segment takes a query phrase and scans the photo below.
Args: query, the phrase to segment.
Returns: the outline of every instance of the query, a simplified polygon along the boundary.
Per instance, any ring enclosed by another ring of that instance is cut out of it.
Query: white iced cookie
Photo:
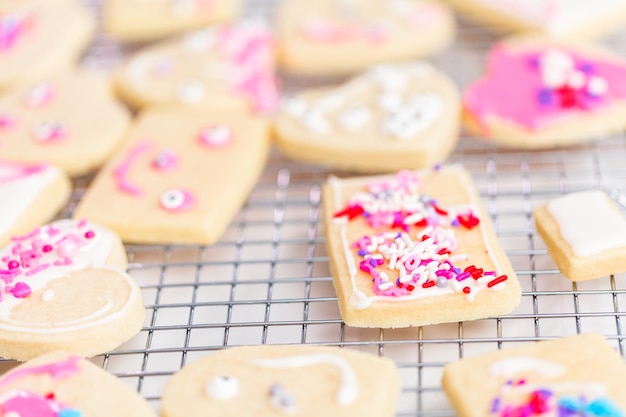
[[[85,174],[101,165],[120,143],[130,122],[130,113],[112,96],[108,82],[104,77],[91,73],[77,71],[44,78],[34,83],[28,83],[8,90],[0,98],[0,144],[3,158],[30,163],[45,161],[59,167],[72,176]]]
[[[208,415],[319,416],[337,417],[342,416],[370,416],[385,417],[395,415],[395,405],[399,390],[399,376],[395,364],[390,360],[352,350],[329,347],[297,346],[250,346],[224,349],[191,364],[174,375],[168,383],[163,394],[162,411],[164,417],[199,417]]]
[[[74,64],[89,41],[95,29],[94,19],[81,4],[67,2],[37,6],[19,3],[21,4],[0,5],[0,41],[0,90],[15,84],[33,82],[67,68]]]
[[[276,120],[277,143],[284,154],[294,159],[348,169],[368,172],[389,172],[404,168],[419,168],[428,167],[445,160],[458,141],[460,102],[458,91],[450,79],[427,63],[410,63],[406,64],[385,64],[374,67],[363,74],[334,89],[316,89],[302,92],[284,101]]]
[[[241,8],[241,0],[104,0],[104,21],[105,31],[116,39],[127,41],[138,41],[147,40],[170,34],[198,28],[214,22],[229,20],[234,18],[239,12]]]
[[[141,50],[131,57],[116,75],[116,83],[119,94],[134,107],[143,107],[156,105],[193,106],[245,111],[268,112],[274,110],[277,104],[277,89],[273,61],[273,38],[262,25],[249,21],[234,24],[213,26],[178,38],[153,45]]]
[[[0,297],[0,356],[23,361],[57,349],[83,356],[92,356],[109,351],[136,334],[143,324],[145,313],[139,288],[132,278],[124,272],[126,265],[126,255],[119,238],[109,230],[85,220],[78,221],[65,219],[37,228],[26,234],[12,237],[11,243],[0,250]]]
[[[289,72],[302,75],[321,75],[350,73],[363,70],[374,64],[408,59],[430,55],[447,47],[452,41],[455,29],[454,19],[448,8],[439,2],[428,0],[379,0],[365,1],[343,0],[287,0],[282,2],[278,17],[278,55],[279,65]]]

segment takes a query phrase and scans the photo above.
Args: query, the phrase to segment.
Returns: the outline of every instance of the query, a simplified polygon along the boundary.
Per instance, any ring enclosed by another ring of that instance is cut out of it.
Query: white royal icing
[[[238,395],[239,389],[239,383],[238,379],[233,377],[227,376],[219,376],[212,379],[210,383],[206,385],[205,391],[208,396],[215,399],[225,401],[234,399]]]
[[[548,378],[556,378],[564,374],[566,371],[565,367],[557,363],[552,362],[532,357],[520,356],[502,359],[489,365],[489,371],[492,376],[497,377],[509,378],[528,372],[533,372]]]

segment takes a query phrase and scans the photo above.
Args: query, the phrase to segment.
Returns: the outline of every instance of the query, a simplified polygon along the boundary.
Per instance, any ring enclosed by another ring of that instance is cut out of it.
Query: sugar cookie
[[[23,361],[59,349],[83,356],[92,356],[111,350],[137,333],[143,324],[145,313],[139,288],[132,278],[123,271],[126,267],[126,255],[119,238],[107,229],[85,220],[77,221],[66,219],[36,229],[25,235],[13,237],[11,243],[0,250],[1,267],[0,272],[0,356]]]
[[[133,128],[124,148],[97,176],[76,209],[75,218],[88,218],[115,230],[124,241],[140,243],[190,243],[207,244],[216,242],[247,197],[264,167],[269,148],[268,127],[264,120],[247,115],[225,114],[185,109],[154,109],[143,114]]]
[[[444,367],[443,387],[459,417],[557,416],[608,417],[622,417],[626,410],[626,387],[623,382],[626,377],[626,365],[623,359],[602,336],[594,334],[585,334],[558,340],[534,343],[496,351],[451,363]]]
[[[119,94],[134,107],[142,107],[158,105],[191,106],[205,106],[210,108],[267,112],[274,110],[278,99],[273,63],[273,40],[269,32],[259,24],[249,21],[236,24],[215,26],[195,32],[174,40],[168,40],[143,49],[130,58],[117,74],[116,83]]]
[[[372,0],[367,2],[350,0],[287,0],[282,3],[278,18],[278,61],[280,66],[289,72],[304,75],[324,75],[349,73],[363,70],[374,64],[426,56],[438,52],[448,46],[453,40],[455,29],[454,19],[450,11],[443,4],[429,0]]]
[[[459,95],[452,81],[425,62],[406,64],[386,64],[375,67],[358,77],[335,89],[320,89],[305,91],[285,101],[276,120],[277,143],[284,154],[294,159],[323,164],[346,169],[373,172],[389,172],[404,168],[418,168],[429,167],[445,160],[458,140],[460,104]]]
[[[338,417],[343,416],[393,416],[399,391],[399,376],[395,365],[391,360],[344,348],[304,346],[266,346],[228,348],[201,359],[187,366],[173,376],[166,387],[163,395],[162,410],[164,417],[199,417],[208,415],[235,416],[277,416],[286,415]]]
[[[498,44],[491,51],[488,60],[487,74],[468,88],[465,93],[466,128],[472,133],[486,137],[498,144],[512,148],[533,149],[546,148],[589,140],[598,136],[623,130],[626,124],[626,61],[596,46],[580,45],[530,37],[511,39]]]
[[[114,415],[140,417],[156,417],[156,413],[140,395],[123,382],[86,360],[63,352],[57,351],[33,359],[5,373],[0,380],[0,409],[4,417],[108,417]]]
[[[0,144],[2,157],[10,160],[28,162],[46,161],[64,170],[70,175],[74,176],[84,174],[100,166],[119,145],[130,122],[129,112],[113,98],[107,81],[99,75],[86,72],[72,72],[46,78],[36,83],[13,88],[0,97]]]
[[[324,187],[323,204],[327,245],[334,285],[337,293],[341,315],[346,324],[358,327],[405,327],[477,319],[508,313],[520,303],[521,289],[510,263],[497,240],[468,173],[459,166],[450,166],[431,171],[415,172],[403,171],[394,176],[387,176],[343,179],[331,178]]]

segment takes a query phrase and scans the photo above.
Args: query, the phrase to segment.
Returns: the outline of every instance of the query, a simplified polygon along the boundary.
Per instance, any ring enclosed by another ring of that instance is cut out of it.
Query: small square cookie
[[[139,243],[184,243],[211,244],[219,238],[244,202],[264,168],[269,148],[269,136],[267,122],[259,117],[234,113],[207,112],[196,109],[161,108],[147,111],[141,115],[131,130],[123,148],[98,174],[76,209],[75,218],[88,218],[112,229],[126,242]]]
[[[430,167],[445,160],[458,141],[459,127],[460,98],[454,83],[446,76],[427,63],[382,64],[334,89],[315,89],[302,92],[292,98],[285,100],[275,124],[278,145],[283,153],[291,158],[345,169],[369,172],[393,172],[401,168],[410,169]]]
[[[550,255],[564,275],[573,281],[583,281],[626,271],[626,219],[609,197],[603,191],[594,190],[574,193],[554,199],[534,211],[535,223],[538,232],[546,244]]]
[[[469,174],[460,166],[448,166],[436,170],[419,172],[403,171],[394,176],[371,177],[344,179],[331,178],[324,187],[323,202],[327,247],[333,279],[343,320],[350,326],[394,328],[478,319],[511,312],[520,302],[521,288],[508,259],[497,241],[487,214],[483,209]]]
[[[566,416],[587,417],[624,417],[626,410],[626,365],[623,359],[602,336],[595,334],[584,334],[552,341],[528,344],[460,360],[445,366],[442,383],[449,400],[460,417]]]
[[[296,346],[265,345],[228,348],[221,350],[190,364],[172,376],[163,393],[162,409],[163,417],[246,416],[272,416],[295,415],[307,417],[321,416],[328,417],[361,416],[390,417],[395,415],[396,402],[400,391],[400,379],[395,363],[388,359],[344,348],[296,345]]]

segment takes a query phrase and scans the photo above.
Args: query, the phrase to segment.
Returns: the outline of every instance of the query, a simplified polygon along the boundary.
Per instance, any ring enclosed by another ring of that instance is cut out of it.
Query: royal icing
[[[480,291],[489,290],[500,291],[506,286],[507,275],[502,275],[501,268],[490,246],[483,226],[475,215],[476,209],[473,202],[463,206],[444,207],[420,191],[421,181],[417,174],[404,170],[390,180],[375,180],[367,184],[362,191],[350,196],[346,206],[341,206],[341,180],[331,179],[330,183],[334,190],[336,205],[335,221],[338,226],[352,285],[351,304],[357,309],[365,309],[377,301],[399,302],[456,293],[463,294],[471,303]],[[470,230],[478,227],[494,270],[485,270],[479,265],[472,265],[468,255],[458,252],[455,229],[461,228]],[[348,224],[353,221],[364,222],[373,232],[363,236],[352,242],[348,240]],[[358,283],[365,278],[373,283],[371,289],[374,295],[369,295],[359,289]]]
[[[196,200],[194,195],[189,191],[181,189],[170,189],[163,193],[160,199],[160,205],[164,210],[172,212],[178,212],[185,211],[189,210],[195,206]]]
[[[50,103],[53,99],[55,95],[55,89],[51,84],[47,83],[41,83],[34,86],[27,90],[22,99],[23,105],[28,108],[39,108],[44,106]]]
[[[19,40],[27,31],[32,24],[32,16],[19,13],[0,13],[0,53],[1,53],[11,50]]]
[[[55,144],[60,142],[67,137],[68,133],[64,125],[58,122],[42,122],[35,125],[32,130],[32,135],[35,140],[39,143],[44,144]]]
[[[492,116],[512,121],[525,128],[532,130],[540,129],[580,114],[609,106],[613,101],[626,99],[626,64],[610,60],[593,57],[556,46],[542,48],[538,47],[522,52],[500,44],[493,49],[488,60],[488,74],[467,89],[464,98],[465,105],[471,113],[485,128],[486,120]]]
[[[228,146],[234,139],[233,133],[232,129],[227,126],[223,125],[217,125],[208,127],[200,131],[198,135],[198,139],[201,144],[209,148],[220,148]]]
[[[588,191],[570,194],[553,200],[546,206],[549,212],[559,227],[559,234],[569,245],[576,256],[584,257],[596,255],[620,247],[626,247],[626,219],[610,205],[607,195],[601,191]]]
[[[239,389],[239,383],[238,379],[233,377],[227,376],[219,376],[212,379],[205,389],[206,394],[210,397],[219,400],[223,400],[225,401],[234,399],[238,395]]]

